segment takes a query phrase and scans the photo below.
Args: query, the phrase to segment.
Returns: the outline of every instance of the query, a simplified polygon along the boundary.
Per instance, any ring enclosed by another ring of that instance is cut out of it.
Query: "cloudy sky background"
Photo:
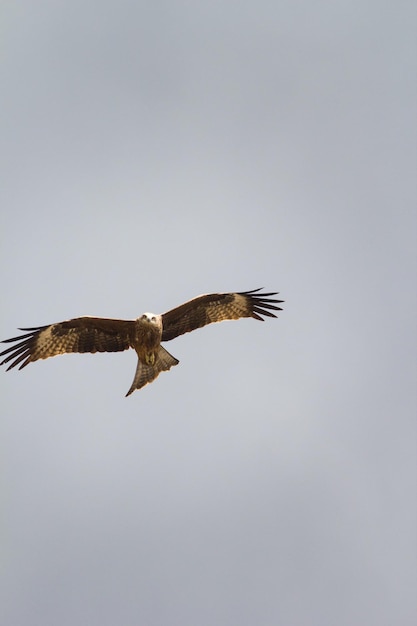
[[[217,324],[166,345],[181,364],[141,391],[124,398],[135,371],[135,353],[60,357],[1,375],[1,623],[13,625],[173,625],[410,626],[416,622],[416,331],[415,248],[416,164],[415,4],[411,1],[223,2],[24,1],[3,3],[0,65],[2,89],[1,142],[1,337],[15,336],[17,327],[41,325],[85,314],[132,319],[144,311],[163,312],[203,292],[265,288],[279,291],[286,304],[280,319]]]

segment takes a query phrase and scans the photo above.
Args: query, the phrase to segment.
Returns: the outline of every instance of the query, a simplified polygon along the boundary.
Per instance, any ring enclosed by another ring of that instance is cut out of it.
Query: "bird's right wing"
[[[46,326],[31,328],[25,328],[19,329],[29,333],[5,340],[1,343],[14,343],[14,345],[1,352],[0,356],[8,355],[1,361],[0,366],[11,361],[8,370],[20,364],[20,370],[30,363],[39,359],[44,359],[64,353],[86,353],[123,351],[131,347],[133,339],[135,323],[133,320],[120,320],[90,317],[82,317]]]

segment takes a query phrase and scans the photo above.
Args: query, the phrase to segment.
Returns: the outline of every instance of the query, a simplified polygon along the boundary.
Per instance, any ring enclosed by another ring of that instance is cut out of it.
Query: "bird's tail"
[[[161,346],[159,346],[154,364],[148,364],[144,363],[138,358],[137,368],[134,379],[130,388],[126,395],[126,397],[133,393],[136,389],[140,389],[157,378],[160,372],[169,370],[173,366],[177,365],[180,362]]]

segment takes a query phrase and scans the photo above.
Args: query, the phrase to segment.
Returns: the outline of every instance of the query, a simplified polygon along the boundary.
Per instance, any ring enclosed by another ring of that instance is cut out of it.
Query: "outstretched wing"
[[[236,293],[206,294],[193,299],[174,309],[162,315],[163,330],[162,335],[162,341],[169,341],[178,336],[202,327],[208,324],[225,320],[233,320],[245,317],[252,317],[263,322],[263,316],[277,317],[271,310],[278,311],[283,309],[276,305],[284,301],[271,298],[277,293],[259,293],[261,289],[251,291]]]
[[[11,361],[7,371],[21,363],[20,370],[31,362],[66,353],[86,353],[123,351],[131,347],[131,337],[134,331],[134,321],[116,320],[103,318],[81,317],[51,325],[33,328],[24,328],[19,330],[30,332],[23,335],[5,340],[1,343],[14,343],[14,345],[1,352],[0,356],[9,355],[1,361],[0,366]]]

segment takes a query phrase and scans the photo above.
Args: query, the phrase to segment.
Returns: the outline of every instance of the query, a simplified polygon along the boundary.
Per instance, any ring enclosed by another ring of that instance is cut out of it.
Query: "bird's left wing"
[[[250,317],[263,321],[263,316],[276,317],[271,311],[283,310],[277,305],[284,301],[271,298],[278,293],[259,293],[260,289],[250,291],[237,293],[230,293],[208,294],[197,297],[162,315],[162,341],[168,341],[178,336],[204,326],[208,324],[225,320],[234,320],[244,317]]]

